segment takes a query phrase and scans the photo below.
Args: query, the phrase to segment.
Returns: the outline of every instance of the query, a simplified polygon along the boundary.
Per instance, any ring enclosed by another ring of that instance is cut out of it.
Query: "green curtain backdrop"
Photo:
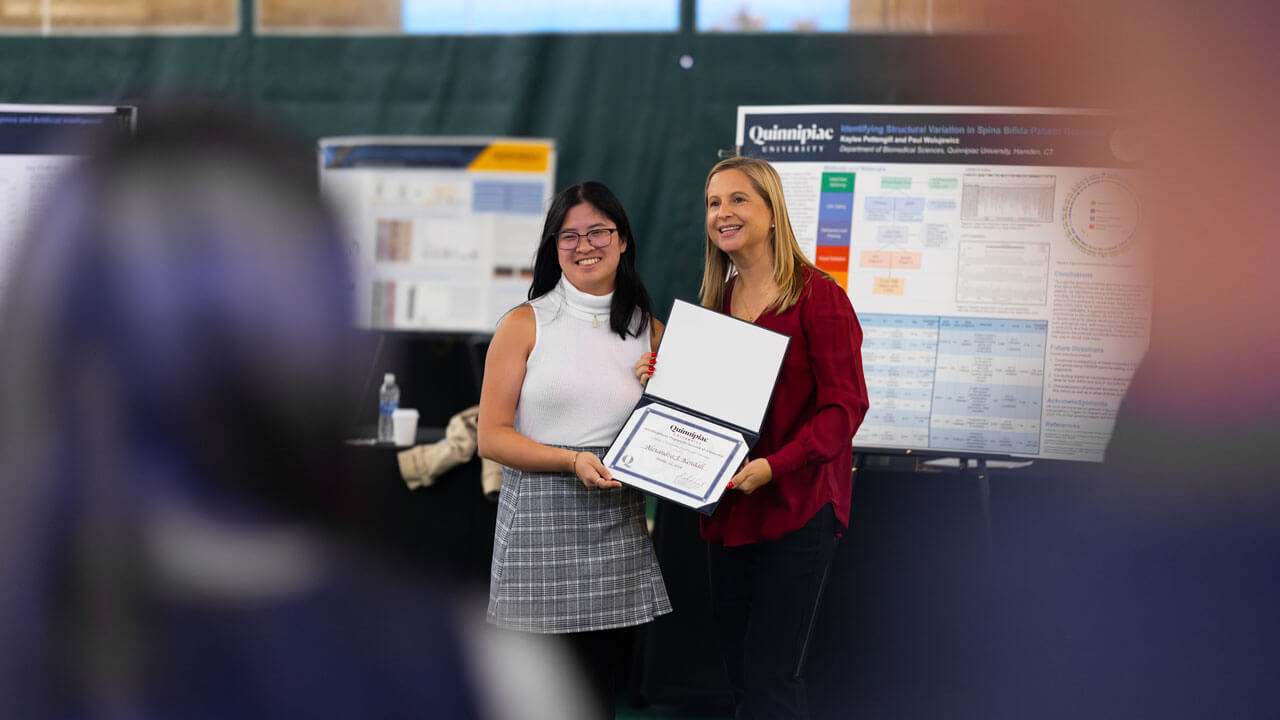
[[[222,98],[259,107],[309,138],[348,134],[417,134],[537,136],[554,138],[558,147],[557,185],[597,178],[615,189],[627,207],[638,239],[640,268],[663,319],[674,297],[696,300],[703,252],[701,193],[705,172],[717,159],[717,150],[732,148],[737,105],[833,103],[1055,105],[1088,104],[1089,98],[1046,97],[1046,85],[1020,60],[1013,38],[978,36],[745,35],[681,33],[440,37],[314,37],[258,36],[248,30],[224,37],[8,37],[0,40],[0,101],[19,103],[138,103],[144,124],[147,100],[176,94]],[[680,67],[684,54],[694,58],[690,70]]]

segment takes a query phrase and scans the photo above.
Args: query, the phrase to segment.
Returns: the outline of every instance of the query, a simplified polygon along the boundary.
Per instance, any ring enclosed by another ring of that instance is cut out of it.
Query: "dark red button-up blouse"
[[[749,458],[766,457],[774,475],[772,481],[749,495],[728,489],[711,516],[702,518],[701,527],[703,538],[729,546],[775,540],[804,526],[824,504],[831,503],[842,529],[848,527],[852,486],[852,439],[869,406],[861,359],[862,330],[846,293],[830,276],[806,267],[805,288],[797,305],[781,313],[764,312],[754,324],[788,335],[790,341],[758,441]],[[722,310],[729,313],[732,289],[730,285]]]

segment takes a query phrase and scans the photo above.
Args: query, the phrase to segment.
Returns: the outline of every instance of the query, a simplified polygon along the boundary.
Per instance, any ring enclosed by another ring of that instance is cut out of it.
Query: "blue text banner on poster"
[[[1039,165],[1090,167],[1111,167],[1131,165],[1114,117],[1097,114],[1080,114],[815,113],[747,114],[743,115],[741,154],[775,161],[830,162],[890,162],[895,163]]]

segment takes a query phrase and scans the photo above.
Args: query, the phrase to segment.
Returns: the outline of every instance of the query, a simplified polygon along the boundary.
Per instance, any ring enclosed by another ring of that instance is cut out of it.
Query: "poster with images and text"
[[[32,105],[0,103],[0,303],[2,303],[29,239],[29,226],[45,202],[50,200],[48,194],[64,173],[87,153],[118,137],[126,137],[134,132],[137,110],[131,106]]]
[[[555,148],[551,139],[465,138],[376,136],[322,139],[319,145],[321,186],[348,223],[355,280],[353,304],[357,327],[387,330],[492,333],[503,314],[526,299],[545,212],[554,186]]]
[[[741,154],[766,159],[779,171],[793,228],[804,253],[845,287],[864,330],[863,364],[872,407],[854,439],[855,448],[1101,462],[1124,391],[1147,347],[1151,316],[1150,229],[1143,215],[1136,139],[1116,117],[1100,111],[1036,108],[873,106],[739,107],[736,138]]]

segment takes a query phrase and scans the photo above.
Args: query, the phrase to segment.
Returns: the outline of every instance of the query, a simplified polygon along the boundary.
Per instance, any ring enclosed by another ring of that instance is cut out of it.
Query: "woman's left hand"
[[[642,386],[645,386],[653,374],[656,363],[656,352],[646,352],[641,357],[634,365],[634,373]]]
[[[757,458],[748,462],[731,478],[729,487],[747,494],[769,483],[773,477],[771,468],[767,460],[763,458]]]

